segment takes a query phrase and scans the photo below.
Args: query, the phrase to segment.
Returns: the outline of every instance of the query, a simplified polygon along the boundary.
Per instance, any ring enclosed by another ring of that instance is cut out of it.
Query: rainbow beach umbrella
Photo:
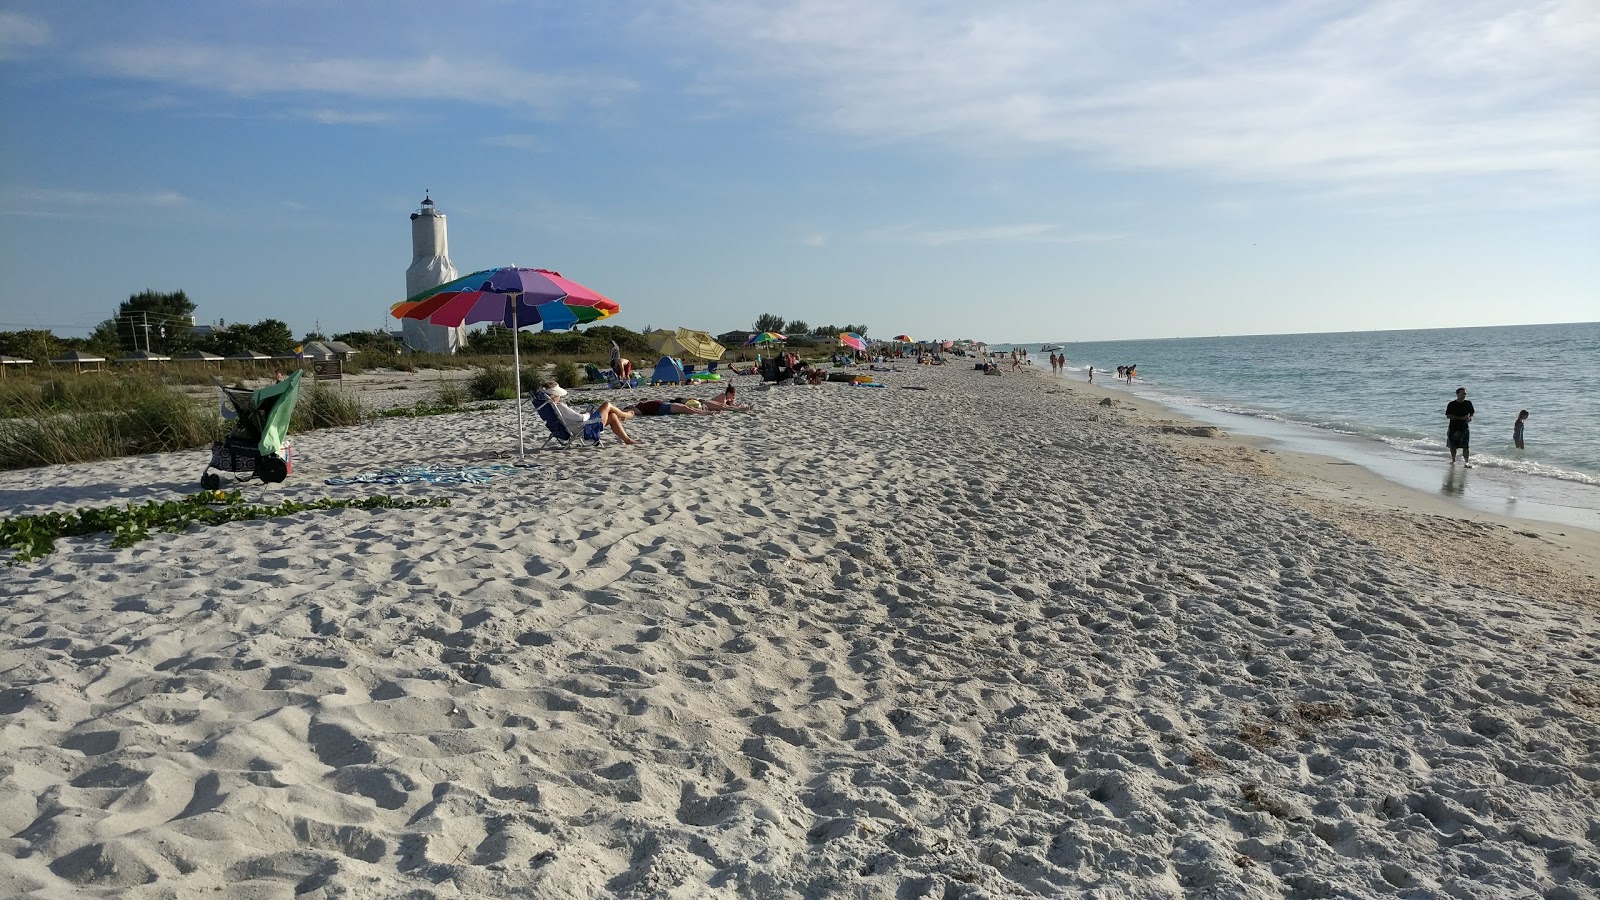
[[[420,293],[390,307],[393,318],[420,320],[449,327],[488,322],[498,323],[514,330],[539,323],[545,331],[564,330],[610,317],[621,311],[618,303],[551,270],[516,267],[503,267],[475,272]],[[513,340],[519,448],[519,458],[525,454],[525,443],[520,388],[520,362],[519,341]]]
[[[755,335],[745,341],[744,345],[749,346],[761,344],[780,343],[785,342],[787,339],[785,335],[769,331],[765,331]]]
[[[895,342],[906,343],[912,343],[914,342],[911,336],[907,334],[896,335],[893,339]]]
[[[859,351],[865,351],[866,345],[865,340],[861,335],[851,332],[844,332],[839,335],[838,338],[840,344]]]

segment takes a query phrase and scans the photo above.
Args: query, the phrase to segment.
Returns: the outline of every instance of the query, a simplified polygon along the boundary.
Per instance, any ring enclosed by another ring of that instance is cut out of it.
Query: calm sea
[[[1418,464],[1430,465],[1425,484],[1497,512],[1530,515],[1515,504],[1555,505],[1554,515],[1531,515],[1595,528],[1600,522],[1600,323],[1551,325],[1021,345],[1033,352],[1059,344],[1070,362],[1066,377],[1082,379],[1092,364],[1097,380],[1114,380],[1116,365],[1137,364],[1138,378],[1129,390],[1231,428],[1309,447],[1296,447],[1354,459],[1392,478],[1404,467],[1403,481],[1416,481]],[[1473,481],[1440,477],[1438,464],[1446,461],[1444,408],[1458,386],[1466,387],[1477,412],[1472,427]],[[1530,411],[1524,451],[1514,449],[1511,426],[1522,408]]]

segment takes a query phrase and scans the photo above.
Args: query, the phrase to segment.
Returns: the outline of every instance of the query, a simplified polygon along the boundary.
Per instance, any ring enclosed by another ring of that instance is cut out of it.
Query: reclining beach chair
[[[569,449],[576,445],[575,438],[596,448],[600,446],[601,439],[606,430],[604,423],[597,419],[585,423],[578,435],[574,435],[556,410],[552,399],[544,390],[537,390],[530,395],[528,401],[550,434],[539,449],[547,449],[553,442],[558,448]]]
[[[589,383],[604,384],[610,387],[620,387],[627,386],[615,372],[609,369],[602,369],[593,363],[585,365],[585,371],[586,379]]]
[[[234,476],[236,482],[258,477],[265,483],[281,483],[292,470],[292,448],[287,436],[303,372],[296,369],[280,381],[254,391],[228,388],[220,378],[212,376],[226,403],[233,409],[233,430],[222,440],[213,443],[211,460],[202,475],[201,486],[212,491],[221,487],[222,477],[212,469],[232,473],[248,473]]]

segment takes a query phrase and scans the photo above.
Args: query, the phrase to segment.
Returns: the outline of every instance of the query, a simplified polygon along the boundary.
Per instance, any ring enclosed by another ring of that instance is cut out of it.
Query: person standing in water
[[[1520,411],[1513,427],[1513,438],[1516,449],[1525,449],[1524,442],[1524,424],[1531,414],[1525,409]]]
[[[1447,404],[1445,412],[1448,422],[1447,443],[1451,456],[1451,465],[1455,463],[1458,449],[1461,453],[1466,467],[1470,468],[1470,423],[1475,414],[1473,404],[1466,398],[1467,390],[1463,387],[1457,387],[1455,394],[1455,399]]]

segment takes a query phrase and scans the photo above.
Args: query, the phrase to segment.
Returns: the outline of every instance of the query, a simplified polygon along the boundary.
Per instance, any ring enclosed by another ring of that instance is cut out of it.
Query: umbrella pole
[[[520,299],[520,294],[511,294],[512,304],[514,373],[514,387],[516,399],[517,422],[518,428],[518,456],[520,462],[525,456],[523,416],[520,391],[520,369],[519,326],[517,316],[517,305]]]

